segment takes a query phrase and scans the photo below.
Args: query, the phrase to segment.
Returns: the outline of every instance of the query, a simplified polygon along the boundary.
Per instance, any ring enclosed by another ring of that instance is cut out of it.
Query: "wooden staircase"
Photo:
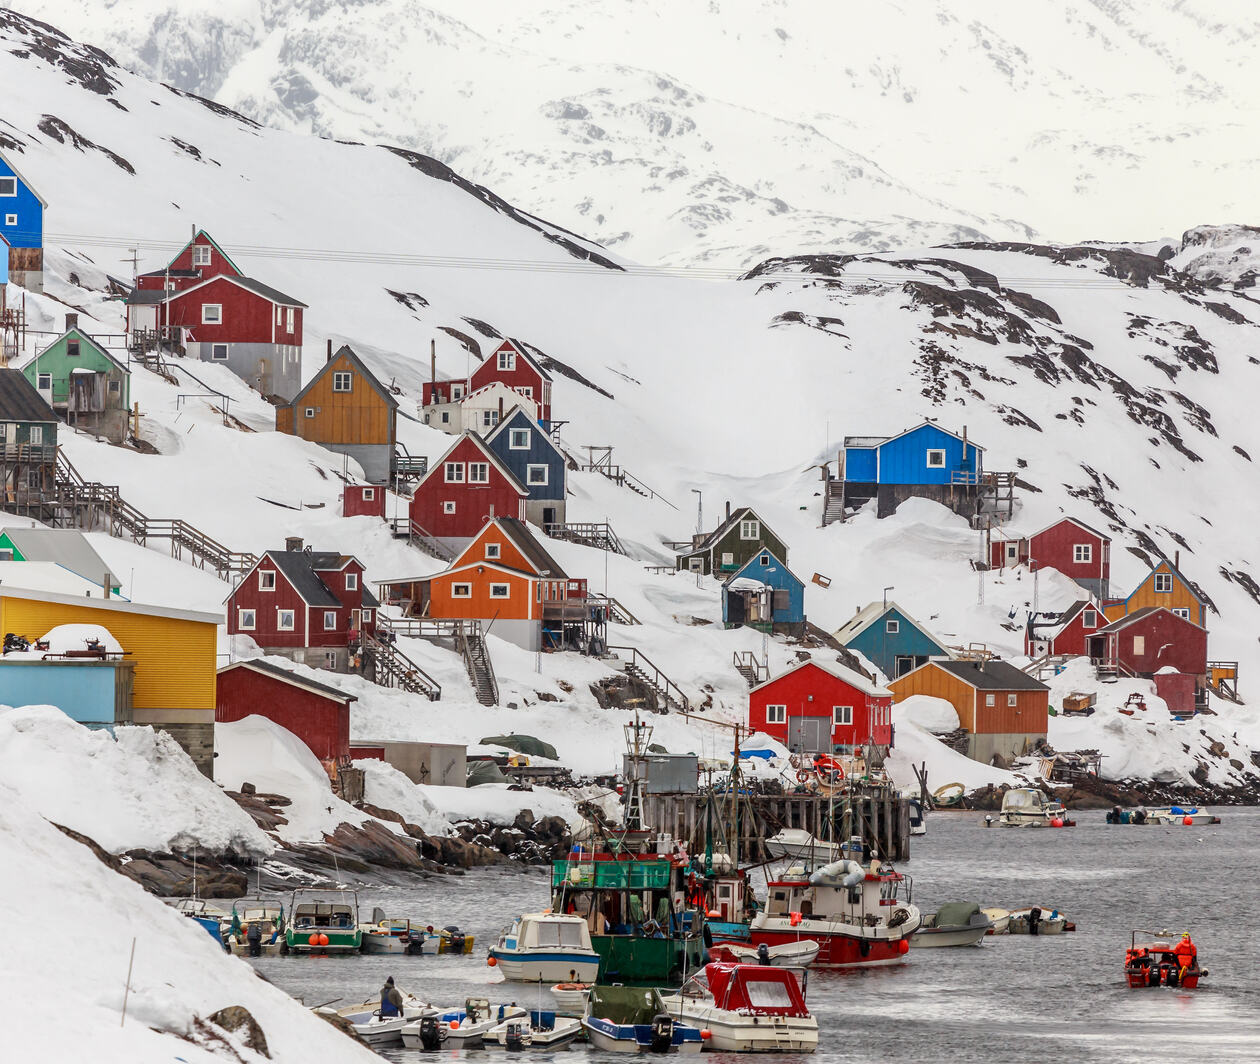
[[[1238,671],[1238,661],[1208,661],[1208,686],[1211,691],[1221,698],[1239,705],[1245,704],[1239,695],[1237,687]]]
[[[627,552],[610,524],[606,522],[588,522],[584,523],[549,524],[543,529],[549,537],[592,547],[627,556]]]
[[[367,633],[362,633],[360,639],[366,665],[370,665],[370,679],[381,686],[401,689],[410,693],[422,695],[433,702],[441,698],[441,687],[435,680],[407,655],[397,648],[392,639],[379,640]]]
[[[660,499],[672,508],[677,509],[674,504],[662,496],[621,466],[612,462],[612,446],[603,446],[585,445],[588,455],[586,461],[576,460],[578,470],[598,472],[619,486],[627,488],[645,498]]]
[[[733,655],[732,663],[737,672],[743,677],[750,689],[769,679],[768,664],[760,660],[750,651],[735,651]]]
[[[456,556],[454,552],[449,549],[409,517],[396,517],[389,520],[389,527],[394,538],[407,540],[410,545],[439,560],[447,562],[453,561]]]
[[[1023,667],[1022,671],[1040,681],[1044,678],[1047,673],[1052,676],[1057,675],[1069,659],[1071,655],[1046,655],[1036,659]]]
[[[609,646],[608,650],[616,652],[623,662],[622,671],[631,679],[652,691],[656,698],[654,712],[667,713],[672,709],[683,714],[690,713],[690,701],[678,686],[638,649],[624,646]],[[629,657],[624,656],[629,651]]]
[[[824,501],[822,521],[823,528],[834,522],[842,522],[844,518],[844,479],[832,479],[824,482]]]
[[[479,702],[487,706],[499,704],[499,691],[491,660],[479,622],[468,622],[460,633],[458,641],[468,674]]]
[[[607,618],[612,622],[630,626],[641,625],[641,621],[633,615],[615,598],[594,593],[587,592],[587,601],[605,609]]]

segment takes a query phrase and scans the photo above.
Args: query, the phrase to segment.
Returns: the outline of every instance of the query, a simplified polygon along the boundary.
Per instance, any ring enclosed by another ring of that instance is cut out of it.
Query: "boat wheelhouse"
[[[818,1046],[818,1020],[808,1011],[801,984],[790,969],[749,964],[711,963],[677,994],[664,999],[672,1014],[697,1027],[710,1032],[707,1049],[726,1052],[776,1052],[813,1053]]]
[[[500,936],[496,945],[489,950],[489,958],[500,970],[506,980],[524,982],[589,982],[596,979],[601,955],[594,950],[587,921],[580,916],[546,912],[520,915]]]
[[[1015,788],[1005,792],[998,820],[1002,826],[1029,827],[1057,827],[1074,826],[1074,821],[1068,819],[1067,810],[1061,802],[1050,798],[1037,788]]]
[[[359,925],[357,892],[346,888],[335,888],[330,890],[300,889],[294,891],[290,908],[291,920],[285,934],[288,951],[303,953],[333,953],[358,952],[362,944],[362,930]]]

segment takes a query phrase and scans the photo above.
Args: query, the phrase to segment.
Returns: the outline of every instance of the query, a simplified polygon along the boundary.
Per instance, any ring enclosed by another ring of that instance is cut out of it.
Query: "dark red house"
[[[343,763],[350,759],[350,704],[357,699],[338,690],[262,660],[247,660],[232,663],[218,670],[215,721],[221,723],[235,722],[251,715],[260,715],[288,730],[303,741],[317,758],[324,762]]]
[[[1108,620],[1098,605],[1090,600],[1079,600],[1052,622],[1041,621],[1038,616],[1031,618],[1025,634],[1025,654],[1033,659],[1048,656],[1084,656],[1088,654],[1088,637],[1108,625]]]
[[[1146,607],[1120,618],[1088,637],[1089,656],[1101,671],[1149,678],[1170,667],[1178,672],[1196,676],[1196,689],[1203,690],[1207,680],[1207,630],[1163,607]]]
[[[1024,565],[1037,569],[1053,568],[1069,578],[1098,599],[1107,598],[1110,578],[1110,537],[1074,518],[1065,517],[1028,537],[996,530],[990,536],[988,565],[992,570]]]
[[[385,519],[386,514],[386,491],[382,485],[356,485],[346,484],[342,494],[342,517],[369,516]]]
[[[892,692],[880,687],[864,675],[837,663],[822,664],[811,660],[802,663],[782,674],[753,688],[749,695],[748,725],[751,729],[769,734],[793,750],[805,753],[855,752],[869,741],[887,749],[893,741],[891,718]]]
[[[417,484],[410,506],[413,535],[438,543],[455,554],[463,549],[493,517],[511,517],[524,521],[527,516],[528,491],[478,435],[465,431]]]
[[[240,277],[245,275],[208,233],[199,229],[188,243],[161,269],[137,276],[136,288],[146,291],[181,291],[203,280],[220,275]]]
[[[346,672],[351,668],[350,644],[357,642],[360,630],[375,634],[378,600],[364,584],[364,567],[358,559],[335,552],[318,552],[303,548],[301,539],[288,539],[285,550],[268,551],[241,580],[227,601],[227,634],[248,636],[268,653],[329,671]]]
[[[538,419],[546,426],[550,426],[552,401],[551,396],[552,377],[518,341],[505,338],[468,378],[439,381],[435,379],[422,385],[422,408],[460,401],[474,391],[494,382],[499,381],[538,404]]]

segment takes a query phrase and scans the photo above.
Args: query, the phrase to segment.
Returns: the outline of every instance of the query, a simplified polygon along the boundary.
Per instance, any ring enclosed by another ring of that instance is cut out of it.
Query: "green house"
[[[67,331],[19,367],[21,372],[65,423],[104,437],[115,443],[121,443],[126,439],[130,401],[130,373],[127,367],[88,334],[77,327],[77,315],[67,315]]]
[[[728,506],[727,517],[712,533],[693,537],[692,546],[677,556],[676,569],[706,574],[732,574],[740,569],[764,548],[768,550],[787,565],[788,547],[750,507],[741,507],[732,512]]]

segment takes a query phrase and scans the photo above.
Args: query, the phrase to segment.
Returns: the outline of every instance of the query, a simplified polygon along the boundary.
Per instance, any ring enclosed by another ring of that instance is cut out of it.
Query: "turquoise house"
[[[875,601],[858,611],[852,619],[834,633],[834,637],[849,650],[860,652],[891,681],[926,663],[931,658],[952,656],[945,644],[894,602]]]
[[[723,621],[726,628],[745,626],[775,633],[800,635],[805,627],[804,584],[769,548],[762,548],[725,581],[722,591]]]

